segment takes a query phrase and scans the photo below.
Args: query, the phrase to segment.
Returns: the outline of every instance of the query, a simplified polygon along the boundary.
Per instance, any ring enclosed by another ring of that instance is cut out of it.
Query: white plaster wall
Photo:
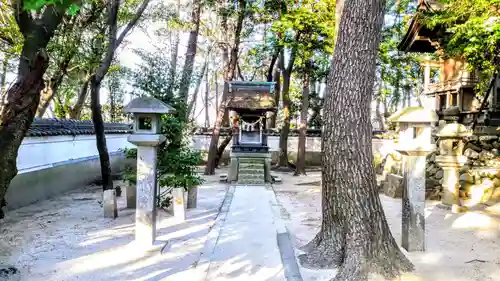
[[[36,137],[26,137],[20,147],[17,160],[18,169],[20,174],[39,170],[74,161],[81,161],[97,157],[98,153],[96,145],[95,135],[79,135],[77,136],[58,136]],[[136,147],[127,141],[128,134],[111,134],[106,136],[108,152],[111,154],[117,153],[120,149]]]
[[[195,135],[192,139],[192,148],[203,151],[208,151],[210,143],[211,136]],[[308,137],[306,140],[306,151],[321,151],[321,137]],[[279,136],[268,136],[268,145],[271,151],[279,151]],[[288,142],[288,147],[289,151],[297,151],[298,145],[298,137],[294,136],[290,136]],[[231,143],[226,147],[226,150],[229,150],[233,142],[229,142]],[[219,141],[220,142],[224,141],[224,137],[221,137]]]
[[[393,151],[394,149],[392,140],[384,140],[374,139],[372,142],[373,151],[378,151],[384,155],[388,153],[388,151]],[[192,147],[197,150],[208,151],[209,146],[210,142],[210,136],[195,135],[193,138]],[[321,137],[307,137],[306,142],[306,151],[317,152],[321,152]],[[268,136],[268,144],[271,151],[279,151],[279,136]],[[298,137],[294,136],[289,136],[288,145],[288,150],[291,152],[296,152],[298,147]],[[231,142],[226,148],[226,150],[229,150],[231,146]],[[222,142],[224,138],[222,136],[219,141]]]

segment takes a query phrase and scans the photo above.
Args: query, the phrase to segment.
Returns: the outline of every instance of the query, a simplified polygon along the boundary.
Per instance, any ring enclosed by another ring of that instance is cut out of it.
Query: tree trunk
[[[2,66],[2,70],[0,78],[0,106],[5,102],[6,94],[6,77],[8,69],[9,57],[8,55],[4,54],[4,57]],[[0,108],[0,113],[1,111],[1,107]]]
[[[385,130],[385,124],[384,119],[385,119],[380,109],[381,103],[380,99],[382,98],[379,95],[376,99],[376,106],[375,111],[376,119],[380,127],[380,130]]]
[[[180,41],[179,30],[175,30],[174,33],[174,37],[172,45],[171,59],[170,63],[169,72],[169,76],[167,81],[168,85],[168,91],[167,96],[172,96],[173,89],[175,88],[176,76],[177,66],[178,52]],[[177,4],[176,17],[179,18],[180,16],[180,0],[177,0],[176,6]]]
[[[201,0],[193,0],[193,6],[191,24],[191,29],[188,41],[188,44],[185,57],[185,62],[180,83],[179,94],[180,100],[187,103],[188,94],[192,75],[195,58],[197,51],[197,46],[200,23],[201,5]]]
[[[99,155],[100,162],[101,168],[102,184],[103,190],[112,190],[113,188],[112,174],[111,169],[110,158],[108,152],[104,130],[104,124],[100,102],[100,82],[94,74],[90,80],[91,103],[92,117],[96,138],[96,144]]]
[[[209,71],[207,70],[205,74],[205,90],[204,101],[205,119],[205,126],[207,129],[210,125],[209,114],[209,100],[210,86],[209,75]]]
[[[214,71],[215,90],[215,113],[217,114],[219,110],[219,87],[217,71],[218,70]],[[215,124],[214,125],[215,127]]]
[[[89,80],[91,79],[86,78],[79,91],[77,100],[74,106],[70,111],[70,118],[73,119],[80,119],[81,114],[88,92]]]
[[[7,102],[2,109],[0,123],[0,219],[4,218],[2,207],[6,206],[5,195],[12,179],[16,176],[18,171],[16,164],[18,154],[18,150],[26,133],[33,122],[40,96],[40,93],[44,86],[43,76],[48,66],[49,60],[47,55],[43,49],[32,59],[32,67],[30,67],[28,72],[23,74],[7,92]]]
[[[398,247],[389,229],[375,183],[371,140],[370,107],[375,76],[375,64],[383,15],[384,0],[367,1],[359,0],[346,0],[343,11],[338,38],[332,61],[325,104],[325,124],[322,136],[322,194],[323,198],[322,203],[323,219],[321,229],[316,238],[303,248],[308,253],[299,257],[302,264],[308,267],[318,266],[323,268],[340,266],[334,281],[349,281],[368,280],[368,273],[377,273],[390,280],[398,276],[401,271],[408,271],[414,268]]]
[[[208,66],[208,60],[206,60],[203,66],[199,77],[198,78],[197,83],[195,89],[193,93],[193,96],[189,103],[187,107],[186,114],[186,118],[188,118],[194,110],[193,109],[197,100],[198,95],[200,90],[201,84],[202,83],[205,72]]]
[[[222,159],[223,154],[225,150],[225,149],[232,139],[233,133],[231,129],[228,134],[224,140],[218,148],[217,152],[216,161],[216,167],[218,167],[220,163],[220,159]]]
[[[302,102],[302,106],[300,116],[299,138],[298,143],[298,152],[297,156],[296,169],[294,175],[297,176],[302,175],[306,175],[305,165],[306,151],[306,134],[308,117],[309,105],[309,94],[310,90],[309,79],[310,79],[308,74],[305,74],[303,78]]]
[[[52,78],[50,78],[48,88],[50,88],[50,91],[46,91],[46,94],[42,94],[39,105],[37,111],[36,116],[42,118],[52,101],[55,95],[57,95],[57,91],[59,87],[62,83],[65,76],[67,72],[67,70],[75,52],[71,52],[66,55],[63,61],[59,64],[58,68]]]
[[[278,61],[277,65],[278,66],[274,68],[273,79],[274,83],[275,82],[274,92],[275,96],[275,104],[277,108],[279,105],[281,93],[281,73],[279,65],[280,66],[284,64],[284,63],[280,61]],[[276,124],[278,111],[277,111],[272,114],[269,128],[276,128]],[[284,58],[280,55],[279,54],[278,59],[279,60],[280,60]]]
[[[218,142],[219,142],[220,130],[222,125],[222,121],[224,114],[226,110],[228,99],[227,97],[229,88],[227,81],[224,85],[224,90],[222,96],[222,101],[218,109],[216,120],[214,126],[214,130],[213,130],[207,159],[207,163],[204,174],[207,175],[211,175],[215,174],[215,170],[217,166]]]
[[[290,127],[290,118],[291,120],[290,111],[290,101],[289,94],[290,80],[291,78],[289,73],[283,72],[283,87],[282,91],[283,107],[283,125],[281,129],[280,135],[279,146],[280,150],[278,162],[278,167],[288,167],[288,138]]]
[[[225,116],[228,116],[227,108],[229,87],[227,83],[225,83],[221,103],[218,112],[209,148],[207,164],[205,170],[205,175],[214,175],[217,162],[218,149],[217,145],[219,141],[220,131],[222,125],[225,120]],[[230,55],[230,59],[224,75],[226,82],[232,81],[234,77],[238,58],[241,33],[246,13],[246,0],[239,0],[239,8],[234,40]],[[229,119],[228,117],[227,117],[227,124]]]

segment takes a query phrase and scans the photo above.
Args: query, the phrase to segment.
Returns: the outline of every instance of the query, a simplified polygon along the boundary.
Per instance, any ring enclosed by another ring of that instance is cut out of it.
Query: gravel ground
[[[177,223],[168,211],[160,211],[159,215],[157,240],[159,244],[156,250],[147,252],[134,245],[134,210],[125,209],[125,196],[118,198],[119,217],[114,220],[102,218],[103,211],[100,202],[102,194],[98,186],[90,186],[7,213],[6,219],[1,222],[0,264],[14,265],[21,270],[22,280],[31,281],[116,280],[193,280],[194,271],[189,269],[196,265],[205,241],[205,237],[218,213],[219,208],[224,198],[227,186],[217,183],[218,176],[207,177],[207,182],[198,190],[198,208],[187,212],[187,222]]]
[[[436,207],[438,202],[428,201],[426,209],[426,252],[418,252],[406,253],[416,268],[415,272],[402,276],[401,280],[410,281],[500,281],[500,205],[490,206],[481,210],[458,214],[453,214],[449,211]],[[282,174],[283,183],[274,187],[278,200],[282,205],[282,215],[292,236],[292,242],[297,249],[311,240],[319,229],[321,222],[321,195],[320,186],[308,183],[320,181],[321,177],[319,172],[312,172],[306,177],[298,177]],[[401,200],[391,198],[381,195],[380,197],[393,235],[399,244],[401,240]],[[323,271],[317,271],[301,268],[304,281],[324,281],[329,280],[335,275],[335,270]]]

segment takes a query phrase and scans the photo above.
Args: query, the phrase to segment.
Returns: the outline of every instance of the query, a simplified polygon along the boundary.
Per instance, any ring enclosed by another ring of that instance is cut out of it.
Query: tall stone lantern
[[[443,181],[442,206],[452,208],[453,212],[458,212],[462,210],[459,200],[459,191],[460,187],[459,180],[459,171],[467,161],[467,157],[462,154],[465,145],[464,138],[472,135],[472,132],[466,128],[463,124],[453,123],[451,124],[447,124],[439,128],[437,135],[439,138],[439,154],[436,158],[436,163],[443,168]]]
[[[152,97],[140,97],[133,100],[124,108],[125,112],[133,114],[133,133],[128,137],[128,141],[136,145],[137,150],[136,213],[136,222],[135,235],[136,241],[146,246],[152,246],[156,236],[156,213],[155,202],[157,183],[157,146],[166,141],[166,137],[161,134],[160,127],[161,115],[174,112],[172,107]]]
[[[432,125],[439,120],[435,111],[426,109],[422,107],[408,107],[390,117],[390,120],[398,123],[400,130],[399,140],[397,145],[396,150],[403,155],[403,179],[402,218],[402,246],[408,251],[425,251],[425,184],[426,156],[435,150],[435,146],[431,141]]]

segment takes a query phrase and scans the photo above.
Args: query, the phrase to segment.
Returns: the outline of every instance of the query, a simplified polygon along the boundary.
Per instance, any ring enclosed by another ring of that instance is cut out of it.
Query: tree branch
[[[124,38],[136,24],[144,12],[151,0],[144,0],[134,16],[127,25],[121,33],[117,40],[116,41],[114,50],[116,50],[119,46],[123,40]]]

